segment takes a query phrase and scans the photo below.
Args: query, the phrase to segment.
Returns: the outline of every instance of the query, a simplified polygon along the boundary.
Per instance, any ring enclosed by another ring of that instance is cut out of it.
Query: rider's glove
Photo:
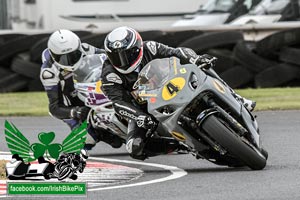
[[[72,108],[70,112],[70,117],[74,119],[85,121],[88,115],[90,108],[84,106],[80,107],[79,106]]]
[[[200,55],[198,59],[197,59],[195,63],[198,66],[202,66],[203,64],[203,68],[208,69],[214,66],[215,66],[217,59],[216,57],[206,54],[202,54],[204,55]]]
[[[139,115],[137,119],[137,126],[140,127],[144,128],[145,129],[151,130],[155,130],[157,126],[157,122],[153,119],[152,118],[152,117],[144,115]]]

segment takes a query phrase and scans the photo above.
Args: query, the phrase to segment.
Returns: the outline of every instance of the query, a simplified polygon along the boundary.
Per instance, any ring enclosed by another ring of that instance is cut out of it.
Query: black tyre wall
[[[300,68],[300,28],[277,32],[257,42],[252,42],[244,41],[243,34],[239,31],[215,32],[205,32],[196,30],[174,31],[162,31],[158,30],[148,31],[141,31],[140,33],[144,40],[153,40],[167,45],[173,47],[188,47],[193,49],[199,54],[207,53],[217,57],[218,59],[214,69],[232,88],[255,87],[273,87],[300,86],[300,81],[297,68]],[[0,85],[2,91],[18,91],[17,87],[24,92],[24,83],[34,82],[38,83],[42,52],[47,46],[47,42],[51,33],[46,33],[33,35],[15,34],[8,34],[0,35],[0,81],[4,80],[7,89]],[[102,49],[106,33],[92,33],[88,31],[73,31],[80,37],[82,41]],[[37,85],[36,89],[32,86],[33,90],[43,89],[38,85],[33,83],[29,85]],[[6,77],[15,77],[15,80],[11,79]],[[9,81],[11,86],[8,89]],[[16,83],[20,81],[20,86]]]
[[[220,76],[230,87],[235,88],[240,88],[252,85],[252,83],[254,80],[254,74],[252,73],[248,70],[247,69],[240,66],[236,66],[220,74]]]
[[[237,31],[232,31],[228,32],[223,32],[207,33],[188,39],[183,42],[178,44],[178,46],[183,47],[187,47],[191,48],[197,52],[198,53],[202,53],[202,52],[211,48],[220,47],[226,47],[230,48],[234,46],[238,41],[243,40],[243,35],[241,32]]]
[[[267,59],[266,59],[256,54],[251,50],[250,45],[248,46],[246,42],[242,41],[238,42],[234,49],[234,57],[238,63],[242,64],[240,65],[255,73],[257,73],[262,71],[263,70],[267,69],[267,68],[276,64],[277,63]]]
[[[235,60],[233,54],[234,53],[230,50],[226,49],[211,49],[207,51],[208,54],[216,57],[217,59],[215,67],[214,65],[214,69],[217,73],[221,73],[235,66]]]
[[[298,65],[300,68],[300,49],[296,48],[288,47],[284,47],[282,48],[281,48],[279,53],[280,57],[279,55],[279,60],[287,63],[294,64]]]
[[[34,44],[40,40],[44,38],[49,37],[49,34],[35,34],[37,35],[33,35],[25,36],[11,40],[7,42],[0,46],[0,63],[3,62],[4,62],[11,58],[16,54],[21,52],[28,51],[32,46]]]
[[[282,63],[282,64],[277,65],[269,68],[256,75],[255,80],[255,86],[258,87],[276,87],[283,86],[287,83],[299,78],[300,76],[300,68],[296,66]]]
[[[39,79],[39,77],[41,66],[40,64],[34,63],[29,60],[29,54],[27,53],[25,54],[20,54],[14,57],[12,61],[11,68],[13,71],[26,77],[37,80]]]
[[[182,43],[184,41],[196,36],[201,35],[204,33],[201,31],[191,30],[189,31],[182,31],[170,32],[166,32],[162,35],[161,36],[156,38],[156,41],[172,47],[176,48],[178,44]]]
[[[256,49],[256,50],[260,55],[272,58],[277,58],[277,56],[276,51],[283,47],[299,44],[300,44],[300,28],[296,28],[298,29],[292,29],[288,30],[280,31],[269,36],[257,42]]]

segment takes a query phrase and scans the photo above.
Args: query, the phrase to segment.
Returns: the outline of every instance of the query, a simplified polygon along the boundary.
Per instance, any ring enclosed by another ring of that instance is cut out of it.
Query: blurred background
[[[77,33],[81,40],[102,49],[105,35],[114,28],[120,26],[131,26],[140,32],[144,40],[154,40],[174,47],[183,46],[192,48],[199,54],[207,53],[219,57],[215,69],[222,78],[233,88],[255,88],[300,86],[300,41],[299,0],[163,0],[30,0],[0,0],[0,92],[37,91],[44,91],[39,79],[39,74],[41,63],[41,53],[46,47],[49,34],[58,29],[69,29]]]

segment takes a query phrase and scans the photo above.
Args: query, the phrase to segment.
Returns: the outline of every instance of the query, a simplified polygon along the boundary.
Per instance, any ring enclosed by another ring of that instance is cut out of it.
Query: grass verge
[[[244,97],[248,98],[257,102],[257,106],[255,109],[256,111],[263,110],[283,110],[300,109],[300,88],[273,88],[269,89],[249,89],[237,90],[237,93]]]
[[[47,96],[45,92],[19,92],[17,93],[4,93],[0,94],[0,116],[39,116],[48,115],[48,101]]]
[[[4,93],[0,94],[0,116],[44,116],[48,115],[48,100],[45,92],[22,92],[18,93]],[[237,93],[245,97],[253,100],[257,102],[256,111],[263,110],[281,110],[296,109],[300,109],[300,88],[271,88],[269,89],[246,89],[236,90]]]

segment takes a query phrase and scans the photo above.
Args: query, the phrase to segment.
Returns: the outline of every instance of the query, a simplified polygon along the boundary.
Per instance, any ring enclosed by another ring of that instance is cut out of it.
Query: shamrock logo
[[[31,145],[31,149],[35,158],[37,159],[38,158],[46,153],[48,153],[52,158],[56,159],[60,156],[59,155],[63,148],[62,145],[57,143],[51,144],[50,143],[54,140],[55,136],[54,132],[47,132],[49,133],[41,132],[43,133],[39,133],[38,138],[41,143],[35,143]]]
[[[38,138],[41,143],[34,143],[31,145],[27,138],[17,129],[15,125],[5,120],[5,137],[8,147],[13,155],[18,154],[22,159],[23,157],[24,162],[30,162],[35,160],[44,155],[45,153],[51,155],[49,156],[57,160],[61,152],[68,153],[76,153],[78,154],[83,147],[85,143],[87,131],[87,121],[83,122],[78,128],[73,129],[71,133],[63,140],[62,144],[52,143],[55,137],[55,132],[42,132],[38,134]],[[33,152],[33,158],[31,154],[32,154]]]

